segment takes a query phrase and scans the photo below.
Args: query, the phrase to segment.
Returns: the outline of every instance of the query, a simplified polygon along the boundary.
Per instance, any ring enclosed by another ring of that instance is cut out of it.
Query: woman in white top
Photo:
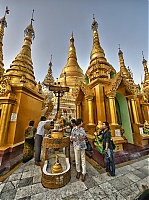
[[[76,169],[77,173],[76,178],[79,179],[80,177],[81,169],[81,165],[82,167],[82,179],[83,183],[85,181],[86,169],[86,162],[85,155],[86,143],[85,141],[86,135],[85,131],[82,126],[83,125],[83,121],[80,117],[78,120],[77,118],[76,124],[77,126],[72,129],[71,135],[71,139],[73,142],[74,151],[75,155]],[[81,162],[80,164],[80,160],[81,158]]]

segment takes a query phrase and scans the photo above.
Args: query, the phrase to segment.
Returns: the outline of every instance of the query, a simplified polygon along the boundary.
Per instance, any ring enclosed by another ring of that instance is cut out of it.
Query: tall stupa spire
[[[69,87],[70,86],[73,85],[74,87],[76,80],[75,82],[76,78],[80,78],[80,80],[84,80],[81,78],[84,78],[83,70],[80,67],[77,61],[76,50],[74,44],[74,40],[73,31],[72,34],[70,38],[70,45],[68,53],[67,63],[66,64],[62,71],[60,76],[60,80],[59,80],[64,86],[65,84],[65,79],[67,76],[67,84],[70,83]]]
[[[3,65],[4,67],[3,58],[3,49],[2,51],[3,43],[4,29],[6,26],[7,28],[6,15],[7,14],[9,14],[9,11],[7,6],[6,8],[4,17],[0,19],[0,79],[2,77],[4,73],[4,70]]]
[[[99,78],[102,79],[109,79],[111,71],[114,75],[116,72],[114,68],[113,68],[111,64],[108,63],[106,57],[105,59],[105,55],[104,51],[101,46],[99,41],[98,30],[97,32],[98,26],[98,24],[96,20],[95,19],[94,14],[93,17],[92,27],[93,33],[93,43],[92,50],[90,56],[90,64],[86,72],[86,78],[88,81],[90,83],[95,80]]]
[[[147,62],[144,57],[143,52],[142,50],[142,52],[143,59],[142,63],[144,67],[144,82],[149,82],[149,74],[147,64]]]
[[[25,36],[24,40],[24,44],[20,52],[12,62],[9,69],[8,68],[5,75],[11,77],[11,83],[16,84],[23,82],[29,87],[34,88],[35,85],[36,87],[36,83],[34,73],[32,60],[31,55],[31,47],[32,41],[35,37],[35,34],[32,23],[34,21],[33,16],[34,10],[33,10],[31,22],[29,26],[24,30],[24,36]]]
[[[118,50],[119,48],[118,52],[120,65],[120,70],[121,76],[125,77],[129,79],[132,79],[131,74],[128,66],[128,70],[126,67],[124,62],[123,53],[120,48],[120,44],[119,43],[119,47]]]
[[[43,85],[48,86],[52,84],[54,84],[54,79],[52,73],[52,54],[51,56],[51,60],[50,60],[48,72],[43,82]]]
[[[93,33],[93,43],[92,50],[90,56],[90,60],[92,63],[92,60],[97,59],[97,58],[102,61],[106,61],[104,50],[102,48],[99,41],[98,30],[97,32],[98,26],[98,24],[96,20],[95,19],[94,14],[93,17],[92,27]]]

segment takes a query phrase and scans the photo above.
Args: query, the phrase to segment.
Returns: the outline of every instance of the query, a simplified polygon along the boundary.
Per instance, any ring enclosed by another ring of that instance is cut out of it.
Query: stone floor
[[[101,200],[99,199],[108,200],[131,200],[135,199],[142,191],[142,185],[147,185],[149,188],[149,156],[145,156],[142,160],[138,160],[128,165],[117,166],[116,171],[116,177],[109,177],[106,173],[102,173],[102,169],[101,172],[102,174],[99,173],[100,170],[96,170],[87,160],[87,174],[85,182],[76,179],[76,174],[75,167],[72,163],[71,168],[71,179],[69,183],[65,186],[61,188],[57,189],[48,189],[43,187],[41,183],[41,169],[39,166],[35,166],[33,159],[27,163],[21,166],[2,182],[0,182],[0,200],[36,200],[71,200],[86,200],[84,199],[93,200]]]

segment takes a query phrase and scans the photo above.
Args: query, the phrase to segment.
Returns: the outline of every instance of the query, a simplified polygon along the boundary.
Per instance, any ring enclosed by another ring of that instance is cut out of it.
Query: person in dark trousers
[[[41,149],[42,141],[44,134],[44,125],[52,121],[53,120],[46,120],[46,117],[44,116],[42,116],[39,123],[38,123],[36,135],[35,140],[35,165],[40,166],[40,162],[41,160],[40,161]]]
[[[99,135],[102,134],[103,147],[104,155],[105,162],[107,175],[110,176],[115,176],[115,165],[113,152],[113,148],[111,138],[111,134],[109,124],[108,122],[103,122],[100,130],[99,131]]]

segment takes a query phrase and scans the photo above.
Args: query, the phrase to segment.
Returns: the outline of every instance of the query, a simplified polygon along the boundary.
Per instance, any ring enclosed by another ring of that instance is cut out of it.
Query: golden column
[[[114,94],[110,94],[108,95],[109,101],[110,112],[111,118],[111,125],[117,125],[118,124],[117,121],[116,109],[115,100],[116,93],[112,93]]]
[[[131,101],[132,111],[133,113],[134,123],[139,124],[140,122],[139,121],[139,117],[136,103],[136,97],[133,95],[132,95],[128,98],[132,98],[130,99]]]
[[[1,118],[0,123],[1,121],[0,132],[0,146],[8,145],[7,144],[7,138],[8,140],[7,136],[8,136],[7,134],[8,124],[10,120],[11,110],[11,106],[13,106],[9,103],[5,103],[7,104],[2,104],[1,108],[2,108]]]
[[[144,115],[145,121],[146,119],[149,123],[149,107],[148,103],[143,103],[145,104],[141,104],[143,105]]]
[[[94,124],[94,120],[93,107],[93,96],[88,96],[86,97],[88,104],[88,114],[89,118],[88,116],[89,121],[88,125],[96,125]]]
[[[115,129],[119,127],[118,123],[117,122],[117,118],[116,109],[115,100],[116,92],[112,92],[114,93],[109,93],[107,96],[109,100],[109,105],[111,120],[111,125],[110,123],[111,132],[111,136],[114,137],[115,137]]]
[[[96,93],[95,97],[96,99],[95,98],[96,102],[97,118],[97,124],[99,120],[100,121],[106,121],[105,105],[104,98],[103,86],[100,84],[99,84],[95,86],[95,95]]]
[[[77,101],[76,104],[76,119],[81,118],[81,101]]]

